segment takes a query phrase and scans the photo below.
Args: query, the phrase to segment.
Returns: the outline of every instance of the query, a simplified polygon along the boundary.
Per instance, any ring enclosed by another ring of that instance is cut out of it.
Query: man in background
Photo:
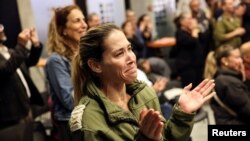
[[[99,15],[96,14],[96,13],[92,13],[88,15],[87,23],[89,28],[94,27],[101,25],[101,20],[99,16]]]
[[[42,51],[42,46],[38,38],[35,28],[25,29],[19,33],[18,38],[18,43],[15,49],[10,49],[4,46],[3,42],[7,40],[7,38],[4,33],[4,26],[0,24],[0,87],[1,85],[0,94],[0,137],[1,141],[33,141],[33,121],[31,109],[31,104],[44,105],[43,100],[40,94],[31,79],[28,72],[29,67],[37,64]]]

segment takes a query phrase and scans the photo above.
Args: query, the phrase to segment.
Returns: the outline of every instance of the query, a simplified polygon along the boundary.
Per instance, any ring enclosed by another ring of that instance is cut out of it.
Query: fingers
[[[192,87],[192,83],[188,84],[190,85],[185,86],[183,90],[184,92],[184,94],[186,94],[190,91]]]
[[[32,37],[37,36],[37,32],[35,28],[34,27],[30,29],[30,33]]]
[[[205,89],[206,90],[201,93],[203,96],[204,97],[210,93],[213,89],[215,86],[215,85],[216,84],[212,83]]]
[[[19,33],[18,38],[18,44],[22,45],[21,46],[25,47],[30,38],[30,30],[28,29],[24,29],[23,31]]]
[[[150,120],[152,123],[156,123],[161,120],[160,119],[160,118],[158,114],[154,113],[153,113]],[[154,125],[156,124],[152,124],[149,126],[149,130],[154,131],[156,130],[157,126]],[[153,133],[154,133],[154,132],[153,131]]]
[[[40,43],[39,39],[38,34],[35,28],[34,27],[29,30],[31,30],[31,34],[30,32],[31,36],[30,40],[31,40],[33,45],[36,47],[37,47],[41,44]]]
[[[207,79],[206,79],[202,81],[199,85],[194,88],[194,92],[195,91],[199,92],[201,88],[205,86],[209,80]]]
[[[154,132],[154,135],[159,141],[162,137],[162,133],[161,135],[164,125],[161,121],[157,126],[157,127]]]
[[[31,32],[33,32],[33,34],[36,30],[35,27],[31,27],[33,28],[30,28]]]
[[[144,110],[143,108],[140,114],[140,119],[138,120],[142,121],[142,118],[143,120],[148,111],[145,107]]]
[[[161,117],[160,112],[156,111],[152,110],[154,109],[151,109],[147,110],[142,110],[140,118],[140,130],[143,134],[144,135],[149,138],[154,140],[158,140],[161,139],[163,127],[164,124],[161,121]]]
[[[28,29],[24,29],[19,35],[21,36],[18,36],[24,39],[29,39],[30,37],[30,30]]]
[[[207,95],[214,87],[215,86],[214,81],[215,80],[210,80],[200,89],[201,90],[197,92],[199,92],[203,95]]]
[[[29,42],[27,41],[31,41],[33,45],[37,46],[41,45],[40,44],[39,40],[38,35],[35,28],[34,27],[32,28],[27,28],[23,30],[23,31],[19,33],[18,38],[18,43],[23,46],[27,46],[25,45]]]
[[[153,110],[151,108],[146,114],[142,120],[142,121],[141,125],[149,125],[147,124],[148,122],[148,121],[152,120],[150,119],[153,114]]]
[[[204,101],[206,101],[212,98],[216,93],[217,92],[213,92],[209,94],[204,97]]]

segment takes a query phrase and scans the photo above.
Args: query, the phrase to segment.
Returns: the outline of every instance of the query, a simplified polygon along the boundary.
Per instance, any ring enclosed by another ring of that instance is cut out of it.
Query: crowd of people
[[[168,37],[155,40],[153,36],[153,24],[147,12],[137,18],[135,12],[130,9],[126,10],[126,19],[122,25],[116,25],[112,23],[102,23],[100,16],[96,12],[85,15],[77,5],[71,5],[55,8],[53,16],[48,26],[48,37],[46,46],[49,56],[43,66],[46,76],[49,98],[45,100],[35,86],[29,74],[29,67],[37,64],[44,48],[39,39],[35,28],[27,28],[20,32],[17,45],[13,50],[3,44],[7,39],[4,32],[4,25],[0,24],[0,81],[1,85],[0,104],[0,138],[4,141],[33,141],[33,125],[36,115],[33,106],[45,106],[49,103],[52,124],[58,137],[50,140],[70,141],[91,140],[165,140],[178,141],[189,140],[196,113],[206,103],[210,104],[214,113],[216,124],[242,125],[249,125],[248,117],[250,117],[250,30],[249,24],[250,14],[250,0],[207,0],[202,2],[206,3],[207,8],[203,10],[200,0],[193,0],[185,1],[179,0],[177,6],[181,7],[173,22],[176,26],[176,32],[174,37]],[[164,93],[173,88],[178,88],[182,90],[173,101],[164,96]],[[169,58],[165,57],[161,51],[160,47],[171,47]],[[166,102],[171,106],[165,107]],[[168,113],[163,112],[167,109]]]

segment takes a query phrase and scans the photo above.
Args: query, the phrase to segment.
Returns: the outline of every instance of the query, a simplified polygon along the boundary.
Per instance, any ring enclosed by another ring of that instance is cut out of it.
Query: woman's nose
[[[82,19],[81,25],[83,28],[87,28],[87,25],[85,21],[83,20]]]
[[[129,63],[134,63],[136,61],[136,57],[134,53],[132,52],[134,51],[129,51],[127,55],[127,60],[128,58]]]

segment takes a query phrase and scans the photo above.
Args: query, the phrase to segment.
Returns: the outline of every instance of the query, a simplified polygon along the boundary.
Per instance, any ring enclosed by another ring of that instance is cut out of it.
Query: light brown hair
[[[79,42],[76,41],[63,34],[63,31],[65,27],[66,29],[67,18],[71,11],[75,9],[80,9],[78,6],[74,5],[70,5],[62,8],[56,8],[55,11],[54,15],[51,20],[49,24],[48,39],[47,44],[48,52],[50,53],[55,52],[71,60],[74,54],[73,47],[79,45]]]

